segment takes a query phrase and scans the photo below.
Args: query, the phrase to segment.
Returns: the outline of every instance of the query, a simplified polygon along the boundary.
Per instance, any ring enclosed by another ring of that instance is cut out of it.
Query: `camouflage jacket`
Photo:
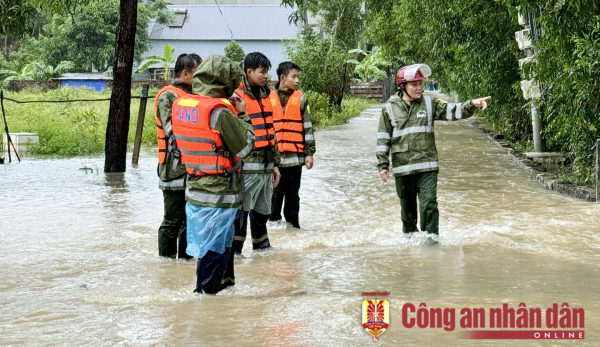
[[[450,121],[472,117],[475,108],[471,101],[456,104],[428,96],[424,96],[420,99],[413,101],[410,106],[399,97],[395,95],[390,98],[382,110],[379,122],[376,153],[378,161],[378,171],[390,170],[394,176],[402,176],[421,172],[438,171],[439,167],[434,131],[434,121],[446,120]],[[389,169],[391,153],[392,169]]]

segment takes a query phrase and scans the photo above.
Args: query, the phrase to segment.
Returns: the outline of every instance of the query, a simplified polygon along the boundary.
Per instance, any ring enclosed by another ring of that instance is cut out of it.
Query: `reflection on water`
[[[157,256],[157,230],[162,217],[162,196],[157,186],[155,153],[144,152],[139,165],[122,174],[103,174],[101,157],[66,159],[29,159],[19,164],[0,166],[0,303],[0,345],[190,345],[217,346],[227,342],[237,346],[362,346],[372,342],[360,325],[362,291],[390,291],[391,316],[390,329],[379,338],[381,346],[412,345],[522,346],[568,345],[568,341],[524,341],[460,340],[460,329],[450,332],[434,329],[402,328],[400,305],[425,302],[430,307],[499,307],[503,304],[545,308],[556,302],[586,309],[586,339],[576,344],[595,347],[599,330],[600,207],[548,192],[535,182],[499,148],[466,122],[435,124],[441,163],[438,192],[441,217],[441,246],[424,246],[422,236],[406,239],[401,232],[399,202],[392,183],[384,184],[378,178],[374,153],[378,111],[374,109],[345,125],[318,132],[314,170],[304,172],[301,193],[301,231],[281,225],[270,227],[271,251],[252,253],[247,243],[244,258],[236,260],[236,285],[215,296],[194,295],[195,263],[162,259]]]

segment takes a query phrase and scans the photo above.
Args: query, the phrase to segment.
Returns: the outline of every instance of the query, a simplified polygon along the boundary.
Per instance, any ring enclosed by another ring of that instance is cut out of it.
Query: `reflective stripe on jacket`
[[[304,124],[300,106],[303,93],[300,91],[295,91],[289,98],[284,112],[282,105],[276,92],[271,92],[270,97],[273,108],[273,117],[279,152],[297,152],[304,153]]]
[[[273,119],[273,108],[269,99],[265,98],[258,101],[245,92],[243,83],[240,83],[239,88],[234,92],[237,94],[246,102],[246,112],[251,120],[254,129],[255,141],[255,148],[258,149],[275,146],[275,137]]]
[[[389,170],[396,176],[402,176],[421,172],[438,171],[439,165],[434,132],[434,120],[453,120],[464,119],[472,116],[474,108],[470,101],[460,104],[450,103],[425,95],[420,100],[415,100],[409,105],[398,96],[390,98],[383,109],[379,124],[376,152],[379,163],[378,166],[379,170]],[[389,169],[390,159],[390,153],[393,167]]]
[[[168,142],[163,125],[158,113],[158,101],[160,96],[166,91],[170,91],[176,94],[178,98],[179,98],[186,94],[186,92],[179,88],[175,87],[171,85],[167,85],[160,90],[156,96],[154,102],[154,113],[157,127],[158,147],[158,160],[159,164],[164,164],[166,161],[166,155],[168,146],[167,142]]]

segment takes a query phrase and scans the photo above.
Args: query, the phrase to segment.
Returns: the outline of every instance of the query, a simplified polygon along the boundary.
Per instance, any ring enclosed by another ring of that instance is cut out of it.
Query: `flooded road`
[[[272,228],[268,231],[274,249],[263,253],[252,253],[248,241],[244,250],[245,258],[236,260],[236,285],[214,296],[193,294],[196,263],[161,259],[157,256],[157,231],[162,218],[162,195],[157,186],[155,153],[143,152],[139,167],[129,167],[125,174],[102,174],[102,157],[63,159],[27,159],[20,164],[0,165],[0,345],[64,346],[69,345],[112,346],[363,346],[373,344],[372,339],[361,327],[361,305],[364,291],[388,291],[391,316],[389,330],[379,337],[381,346],[596,346],[600,344],[600,205],[585,203],[545,190],[499,148],[465,121],[452,123],[436,122],[436,135],[441,167],[438,189],[441,246],[424,246],[422,238],[405,239],[401,232],[400,209],[393,183],[383,184],[377,175],[375,149],[379,109],[371,109],[344,125],[316,132],[317,149],[314,170],[304,171],[301,192],[301,230]],[[585,309],[585,340],[573,341],[463,340],[458,318],[456,330],[404,328],[401,322],[401,305],[426,303],[428,308],[501,307],[504,302],[516,309],[520,302],[544,310],[556,303]]]

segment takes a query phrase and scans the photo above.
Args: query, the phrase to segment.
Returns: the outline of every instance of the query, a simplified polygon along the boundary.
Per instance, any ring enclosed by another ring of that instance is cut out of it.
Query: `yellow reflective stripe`
[[[228,282],[235,283],[234,279],[230,277],[228,277],[224,278],[221,282],[221,284],[226,284]]]
[[[230,106],[232,106],[232,105],[228,99],[222,98],[221,101]]]
[[[190,107],[195,107],[197,106],[199,102],[198,100],[190,99],[181,99],[178,103],[179,106]]]

